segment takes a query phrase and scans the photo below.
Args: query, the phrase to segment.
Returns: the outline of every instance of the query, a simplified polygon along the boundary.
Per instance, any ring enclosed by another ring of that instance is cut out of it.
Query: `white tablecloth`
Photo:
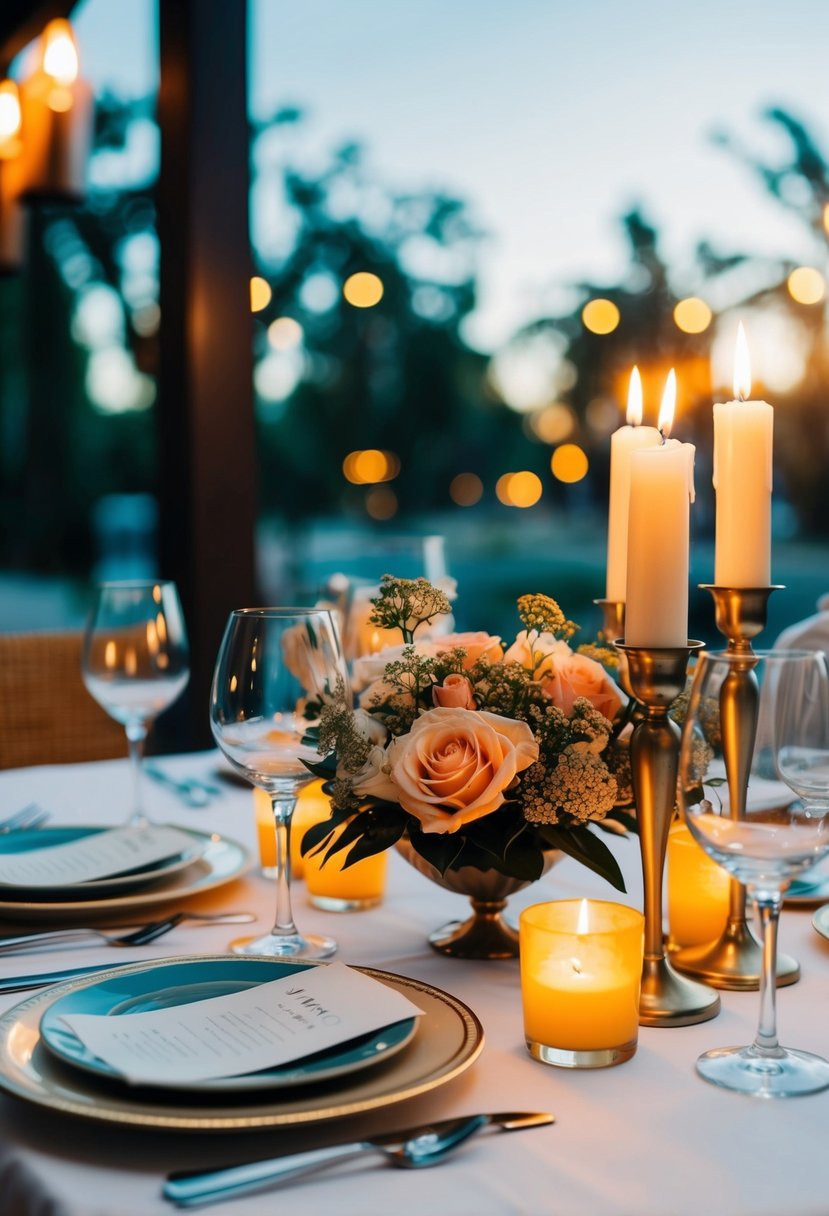
[[[0,1210],[4,1216],[48,1212],[79,1216],[146,1216],[174,1211],[159,1195],[167,1171],[224,1164],[449,1115],[485,1110],[553,1110],[555,1126],[508,1135],[482,1134],[439,1168],[406,1173],[361,1161],[277,1190],[215,1207],[241,1216],[298,1210],[365,1216],[432,1212],[457,1216],[504,1216],[511,1213],[601,1216],[782,1216],[829,1213],[829,1093],[770,1103],[717,1090],[694,1074],[695,1056],[710,1047],[746,1043],[753,1037],[758,994],[723,993],[723,1010],[716,1020],[683,1029],[641,1029],[638,1053],[621,1067],[592,1071],[562,1071],[531,1061],[524,1047],[517,962],[473,962],[439,957],[426,944],[427,931],[465,912],[464,900],[434,886],[392,855],[386,901],[372,911],[339,915],[313,910],[297,882],[294,909],[301,926],[335,935],[343,962],[370,964],[432,983],[466,1001],[482,1020],[487,1042],[481,1057],[463,1076],[428,1095],[353,1121],[348,1129],[328,1124],[302,1131],[210,1136],[145,1133],[68,1119],[0,1094]],[[42,768],[0,773],[0,815],[34,799],[51,810],[54,823],[119,822],[129,801],[129,776],[124,761]],[[811,928],[811,910],[794,908],[783,915],[780,946],[799,957],[804,975],[797,985],[778,992],[782,1042],[829,1056],[829,944]],[[0,977],[67,966],[223,950],[238,929],[183,926],[140,952],[92,947],[0,958]],[[252,795],[230,786],[204,810],[188,810],[170,791],[147,782],[153,817],[225,833],[253,847]],[[510,903],[513,913],[529,902],[585,894],[616,898],[606,885],[567,859]],[[273,905],[272,886],[255,873],[196,901],[196,909],[256,910],[261,932],[270,927]],[[638,843],[621,840],[614,847],[628,878],[630,902],[639,900]],[[163,760],[169,772],[184,775],[215,771],[215,754]],[[0,1012],[24,998],[0,996]]]

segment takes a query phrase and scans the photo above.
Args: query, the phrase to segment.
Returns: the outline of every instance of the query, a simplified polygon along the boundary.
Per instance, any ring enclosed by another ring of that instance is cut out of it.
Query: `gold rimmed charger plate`
[[[54,1059],[41,1042],[39,1026],[42,1013],[60,996],[126,970],[133,972],[204,960],[204,956],[182,956],[161,961],[140,963],[57,985],[13,1007],[0,1020],[0,1088],[37,1106],[95,1121],[128,1126],[191,1132],[243,1131],[326,1121],[371,1111],[425,1093],[452,1080],[471,1065],[483,1049],[484,1031],[475,1014],[456,997],[423,982],[363,966],[355,969],[402,992],[425,1012],[416,1035],[406,1049],[378,1068],[323,1086],[258,1095],[253,1102],[249,1094],[232,1103],[223,1098],[207,1102],[203,1093],[194,1094],[189,1102],[171,1101],[171,1094],[148,1090],[134,1092],[120,1084],[103,1083]],[[211,957],[232,960],[240,956],[223,955]]]
[[[204,846],[201,856],[181,870],[154,884],[151,889],[98,899],[30,900],[0,900],[0,919],[12,922],[48,922],[63,926],[79,919],[83,924],[145,909],[159,907],[204,893],[235,880],[250,868],[251,860],[247,849],[239,843],[224,836],[182,829]]]

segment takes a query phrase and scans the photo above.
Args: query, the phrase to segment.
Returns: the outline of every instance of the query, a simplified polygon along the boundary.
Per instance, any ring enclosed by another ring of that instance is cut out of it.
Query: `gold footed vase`
[[[434,950],[450,957],[473,959],[509,959],[518,957],[518,931],[509,924],[503,916],[509,896],[530,885],[527,881],[502,874],[494,869],[482,870],[472,867],[448,870],[443,875],[414,849],[405,837],[396,843],[396,851],[415,869],[443,889],[467,896],[472,908],[472,915],[464,921],[450,921],[429,935],[429,943]],[[544,873],[564,856],[559,850],[549,850],[545,855]]]

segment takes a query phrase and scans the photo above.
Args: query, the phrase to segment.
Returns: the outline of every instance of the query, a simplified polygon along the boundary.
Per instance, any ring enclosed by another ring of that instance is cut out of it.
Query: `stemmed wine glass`
[[[700,1056],[696,1066],[702,1077],[722,1087],[764,1097],[785,1097],[816,1092],[829,1086],[829,1063],[821,1057],[779,1046],[776,1027],[776,953],[778,920],[783,893],[792,879],[818,862],[829,850],[829,674],[823,652],[782,650],[745,655],[702,654],[697,665],[682,737],[679,772],[680,803],[692,836],[715,861],[746,886],[763,939],[759,1026],[751,1046],[715,1049]],[[728,807],[745,797],[744,817],[731,819]]]
[[[349,695],[347,671],[335,623],[328,610],[296,608],[263,608],[235,610],[229,619],[216,663],[211,698],[211,725],[216,742],[235,769],[253,785],[267,791],[271,799],[275,821],[277,902],[275,924],[270,934],[254,939],[240,939],[230,946],[237,953],[287,957],[324,958],[336,951],[336,943],[328,937],[299,934],[293,919],[290,896],[290,823],[300,788],[315,778],[302,761],[316,762],[323,758],[317,747],[315,730],[323,704],[336,698],[344,702]]]
[[[85,632],[82,660],[82,676],[88,691],[109,715],[125,727],[133,773],[133,805],[129,824],[138,825],[148,822],[143,805],[141,771],[145,740],[155,718],[176,701],[183,691],[189,678],[189,654],[183,614],[175,584],[164,579],[101,583],[96,590],[96,597]]]

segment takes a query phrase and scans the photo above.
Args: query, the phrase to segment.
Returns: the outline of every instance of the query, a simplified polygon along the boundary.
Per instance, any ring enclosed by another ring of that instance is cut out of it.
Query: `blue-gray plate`
[[[184,869],[200,858],[205,851],[206,836],[191,833],[192,845],[180,852],[138,869],[112,876],[60,886],[44,887],[30,887],[0,883],[0,898],[10,901],[31,899],[46,903],[62,900],[70,896],[76,900],[109,898],[146,888]],[[0,836],[0,853],[6,856],[52,846],[64,845],[110,829],[102,826],[47,827],[16,831]]]
[[[237,958],[190,961],[118,975],[67,993],[48,1007],[39,1023],[42,1042],[52,1054],[70,1065],[112,1080],[121,1080],[119,1074],[90,1051],[62,1020],[64,1016],[79,1013],[118,1016],[167,1008],[229,994],[308,969],[312,964],[294,961]],[[246,1091],[306,1086],[340,1077],[387,1060],[405,1047],[415,1034],[417,1019],[411,1018],[284,1066],[244,1075],[175,1085],[176,1090],[186,1088],[209,1092]]]

